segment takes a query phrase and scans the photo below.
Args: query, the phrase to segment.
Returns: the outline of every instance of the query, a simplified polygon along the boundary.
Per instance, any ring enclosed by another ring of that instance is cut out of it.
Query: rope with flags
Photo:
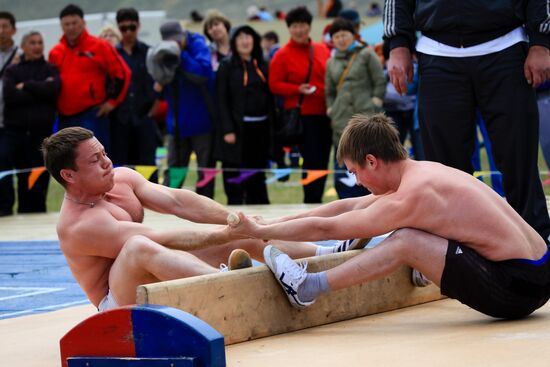
[[[178,188],[182,186],[188,173],[191,171],[202,172],[202,179],[196,183],[196,187],[200,188],[205,186],[209,183],[219,174],[223,172],[241,172],[238,176],[231,178],[229,182],[235,184],[241,184],[256,174],[261,172],[272,175],[265,180],[266,185],[272,184],[280,179],[295,173],[306,174],[299,182],[302,185],[307,185],[317,180],[330,174],[341,173],[347,174],[338,180],[348,187],[353,187],[356,183],[355,176],[346,170],[309,170],[298,168],[269,168],[265,169],[235,168],[218,168],[196,167],[171,167],[164,170],[169,176],[168,186],[174,188]],[[35,167],[24,169],[16,169],[0,171],[0,180],[15,175],[22,173],[30,173],[28,176],[28,187],[30,191],[40,176],[46,171],[45,167]],[[157,166],[137,165],[135,166],[126,166],[141,174],[145,179],[149,180],[153,174],[162,169]],[[501,175],[500,171],[491,171],[486,170],[473,172],[473,176],[477,178],[489,177],[493,175]],[[540,171],[540,175],[548,175],[549,171]],[[550,182],[545,181],[545,184],[550,184]]]

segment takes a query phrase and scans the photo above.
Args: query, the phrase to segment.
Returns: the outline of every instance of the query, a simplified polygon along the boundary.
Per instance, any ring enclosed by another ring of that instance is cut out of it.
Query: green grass
[[[291,174],[289,181],[283,183],[277,181],[267,186],[271,204],[294,204],[303,202],[303,190],[299,181],[301,180],[301,174],[297,172]],[[63,189],[56,181],[52,179],[50,184],[47,203],[47,208],[49,212],[55,212],[59,211],[63,197]],[[215,200],[225,205],[227,201],[223,188],[222,177],[220,173],[216,178],[215,185]],[[197,175],[196,170],[190,170],[185,182],[184,188],[193,190]],[[481,152],[482,170],[489,170],[486,152],[483,148]],[[333,187],[333,174],[328,175],[325,190],[326,192]],[[539,154],[539,167],[542,172],[548,169],[541,154]],[[338,198],[335,196],[324,195],[323,202],[329,202]],[[550,195],[550,187],[544,186],[545,195]],[[490,185],[490,177],[485,177],[483,181]],[[332,169],[332,158],[329,168]],[[191,168],[197,167],[192,164]],[[543,176],[543,180],[547,177]]]

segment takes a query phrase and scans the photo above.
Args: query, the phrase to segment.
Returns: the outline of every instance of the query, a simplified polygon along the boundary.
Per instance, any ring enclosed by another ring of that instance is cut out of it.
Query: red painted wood
[[[63,367],[67,367],[67,358],[74,356],[101,356],[124,357],[135,357],[135,346],[133,332],[132,317],[132,308],[130,306],[99,313],[83,321],[68,332],[60,341],[61,358]]]

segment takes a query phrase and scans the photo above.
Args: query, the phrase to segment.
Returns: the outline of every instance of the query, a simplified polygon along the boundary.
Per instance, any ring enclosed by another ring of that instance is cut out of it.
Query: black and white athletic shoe
[[[274,274],[275,277],[283,289],[290,302],[295,308],[302,309],[314,303],[316,301],[314,300],[307,302],[300,300],[298,296],[298,288],[303,283],[306,278],[307,274],[306,270],[307,266],[307,262],[297,264],[287,255],[271,245],[269,245],[264,248],[263,256],[266,264]]]
[[[338,253],[357,249],[362,249],[367,246],[371,239],[369,238],[360,238],[358,239],[351,239],[339,241],[337,241],[336,245],[336,249],[334,252]]]

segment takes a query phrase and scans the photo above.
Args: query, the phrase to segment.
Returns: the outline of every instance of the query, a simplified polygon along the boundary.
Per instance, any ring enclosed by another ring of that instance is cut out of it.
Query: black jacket
[[[256,83],[256,87],[261,91],[251,100],[247,100],[247,88],[243,84],[244,72],[243,63],[238,55],[234,54],[221,61],[217,74],[217,93],[219,108],[219,117],[217,121],[214,154],[215,158],[225,162],[240,164],[242,160],[243,142],[242,136],[243,120],[246,110],[250,108],[246,103],[255,104],[260,103],[266,107],[262,115],[268,115],[269,137],[257,137],[266,139],[265,144],[268,154],[272,153],[274,117],[274,99],[266,82],[262,82],[250,63],[245,64],[248,71],[249,85]],[[226,144],[223,137],[229,133],[236,133],[236,144]],[[267,64],[263,61],[257,64],[267,81],[268,75]]]
[[[11,65],[5,71],[3,78],[3,92],[5,105],[4,112],[4,122],[6,127],[15,128],[21,130],[40,132],[51,132],[56,117],[56,102],[60,89],[60,83],[59,74],[55,66],[47,62],[42,58],[38,60],[28,61],[23,58],[18,64]],[[22,89],[15,88],[20,82],[24,85]]]
[[[139,40],[134,47],[131,55],[126,52],[120,43],[116,47],[119,54],[124,60],[132,72],[132,76],[128,91],[124,100],[116,109],[113,114],[120,123],[126,124],[130,123],[133,118],[141,118],[147,115],[154,103],[156,98],[153,88],[154,80],[148,72],[146,66],[146,58],[149,46]],[[134,121],[136,124],[138,121]]]
[[[547,12],[547,0],[392,0],[386,0],[384,10],[384,37],[390,40],[390,49],[397,47],[407,47],[414,50],[414,31],[420,31],[426,36],[444,44],[455,47],[470,47],[499,37],[524,24],[531,45],[539,45],[550,49],[550,16]]]

